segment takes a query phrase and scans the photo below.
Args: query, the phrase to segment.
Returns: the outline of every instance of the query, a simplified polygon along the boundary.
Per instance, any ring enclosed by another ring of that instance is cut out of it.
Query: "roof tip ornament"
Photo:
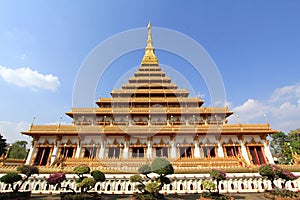
[[[152,37],[152,27],[150,22],[149,20],[147,27],[148,31],[147,38],[147,42],[145,50],[145,52],[144,56],[142,60],[142,64],[158,64],[158,61],[155,55],[155,50],[153,46]]]
[[[264,114],[265,121],[267,125],[269,125],[267,116],[268,115]]]
[[[149,20],[147,28],[148,28],[148,30],[152,28],[150,20]]]

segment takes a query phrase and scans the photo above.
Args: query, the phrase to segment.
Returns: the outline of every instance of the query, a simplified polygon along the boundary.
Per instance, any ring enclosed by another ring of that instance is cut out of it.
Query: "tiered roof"
[[[189,134],[190,132],[204,134],[212,130],[220,132],[222,134],[252,134],[263,133],[267,134],[277,132],[270,129],[269,124],[259,125],[255,124],[251,125],[243,125],[239,124],[231,125],[227,124],[226,118],[234,113],[229,111],[227,107],[210,107],[212,108],[201,107],[204,102],[198,97],[189,97],[189,92],[185,89],[178,89],[178,86],[174,83],[171,80],[160,67],[154,50],[152,39],[151,25],[149,22],[148,27],[148,32],[147,43],[141,65],[128,82],[123,85],[121,89],[113,89],[111,93],[112,98],[99,98],[96,102],[99,108],[73,108],[65,114],[73,118],[73,124],[61,126],[40,126],[32,125],[29,131],[22,133],[27,135],[40,134],[57,134],[72,135],[81,132],[88,134],[106,134],[121,135],[129,132],[144,133],[150,133],[154,131],[156,124],[160,126],[158,134],[176,134],[177,132]],[[153,116],[159,116],[163,118],[163,122],[157,123],[151,123],[151,119],[142,123],[128,122],[135,117],[151,118]],[[88,115],[93,120],[85,121]],[[127,126],[126,131],[119,126]],[[118,122],[113,120],[118,117],[120,118]],[[173,123],[175,117],[178,121]],[[109,117],[109,123],[105,122]],[[215,125],[217,128],[210,128]]]

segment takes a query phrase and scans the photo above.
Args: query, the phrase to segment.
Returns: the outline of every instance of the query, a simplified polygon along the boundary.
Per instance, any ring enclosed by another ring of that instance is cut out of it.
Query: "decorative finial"
[[[148,23],[147,30],[148,28],[147,43],[145,50],[145,54],[142,61],[142,65],[145,64],[158,64],[158,61],[155,55],[155,51],[153,46],[152,37],[152,27],[150,21]]]
[[[265,113],[264,116],[266,124],[270,124],[268,122],[267,115]]]
[[[150,21],[149,19],[148,26],[148,30],[152,28],[151,25]]]
[[[31,125],[32,127],[34,123],[36,118],[37,117],[33,116],[33,119]]]

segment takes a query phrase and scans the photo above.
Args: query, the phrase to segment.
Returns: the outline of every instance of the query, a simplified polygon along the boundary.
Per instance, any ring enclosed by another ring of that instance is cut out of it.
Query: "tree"
[[[49,185],[58,185],[59,189],[61,187],[61,183],[65,180],[66,180],[66,174],[64,173],[52,173],[54,174],[50,174],[48,178],[46,180]]]
[[[277,132],[279,133],[272,134],[271,137],[272,139],[270,143],[271,150],[273,151],[274,156],[278,158],[278,162],[281,164],[288,164],[286,163],[290,161],[287,161],[285,153],[286,153],[286,145],[285,145],[288,140],[288,136],[285,133],[281,132]]]
[[[24,165],[17,168],[17,171],[22,174],[26,176],[24,177],[15,172],[10,172],[5,175],[2,177],[1,177],[0,181],[6,183],[6,184],[10,184],[13,191],[14,192],[18,192],[19,190],[22,186],[29,178],[30,176],[34,174],[38,174],[39,172],[38,168],[33,166],[25,165]],[[14,183],[19,181],[23,181],[19,184],[14,186]]]
[[[10,172],[0,178],[0,182],[4,182],[5,184],[9,184],[11,187],[13,191],[14,192],[18,192],[19,187],[18,186],[14,186],[14,183],[19,181],[22,180],[22,176],[15,172]]]
[[[216,189],[216,185],[213,181],[209,180],[204,180],[203,182],[202,180],[202,184],[203,188],[209,191],[210,194],[211,192],[212,191]]]
[[[81,192],[82,193],[86,193],[94,187],[97,182],[104,182],[105,180],[105,174],[102,172],[98,170],[92,171],[91,174],[92,177],[88,177],[84,175],[91,173],[90,172],[90,167],[89,167],[85,165],[78,165],[80,166],[76,166],[73,170],[74,172],[78,177],[78,179],[76,179],[77,186],[80,188]]]
[[[264,177],[265,177],[271,181],[272,188],[276,188],[276,186],[274,182],[277,178],[281,178],[281,179],[285,180],[284,185],[285,185],[285,182],[290,180],[295,180],[297,177],[293,174],[290,172],[279,167],[279,166],[269,164],[267,165],[262,165],[259,169],[259,174]]]
[[[167,159],[163,158],[156,158],[151,164],[151,165],[146,164],[141,166],[138,170],[140,174],[144,175],[145,179],[140,175],[134,175],[130,177],[130,182],[134,182],[137,183],[136,187],[141,193],[135,195],[136,199],[143,199],[148,200],[146,199],[158,200],[163,199],[163,194],[158,193],[162,189],[165,184],[170,184],[171,180],[166,176],[174,173],[174,169],[172,165]],[[150,172],[151,173],[156,173],[158,176],[149,177]]]
[[[6,153],[7,143],[6,142],[6,138],[5,140],[1,134],[0,135],[0,156],[1,156]]]
[[[25,159],[26,157],[28,152],[26,148],[27,142],[28,141],[16,141],[15,144],[14,142],[10,148],[8,157],[10,158],[19,159]]]
[[[300,129],[290,131],[288,134],[281,132],[274,134],[271,135],[272,141],[271,139],[270,146],[271,148],[275,157],[277,157],[280,164],[291,164],[292,162],[292,153],[300,154]]]
[[[226,173],[224,171],[215,169],[212,169],[210,173],[210,177],[214,180],[216,180],[217,184],[216,185],[217,189],[217,193],[219,193],[219,183],[221,180],[225,180],[226,178]]]

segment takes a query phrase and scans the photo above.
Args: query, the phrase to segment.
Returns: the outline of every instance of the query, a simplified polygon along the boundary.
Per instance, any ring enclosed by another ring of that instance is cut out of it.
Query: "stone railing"
[[[220,182],[219,189],[221,193],[236,193],[263,192],[266,190],[271,189],[271,182],[268,180],[261,177],[256,173],[236,173],[232,174],[227,174],[227,179]],[[207,178],[210,174],[175,174],[169,177],[172,181],[170,185],[165,185],[162,192],[167,194],[182,193],[201,193],[205,191],[202,185],[202,181]],[[97,183],[92,191],[108,194],[131,194],[135,192],[135,184],[129,181],[130,174],[106,174],[106,181],[102,183]],[[38,176],[34,176],[22,186],[20,191],[30,191],[34,194],[57,194],[63,191],[67,191],[64,189],[60,189],[56,186],[51,186],[47,184],[46,180],[49,176],[49,174],[41,174]],[[67,174],[67,180],[62,183],[62,187],[69,187],[79,192],[79,188],[76,187],[76,176],[73,174]],[[296,180],[286,182],[286,189],[293,191],[300,191],[300,177]],[[0,183],[0,192],[6,192],[11,191],[10,186],[4,183]],[[280,179],[276,179],[275,184],[278,188],[283,188],[284,181]],[[300,174],[294,173],[299,176]]]

